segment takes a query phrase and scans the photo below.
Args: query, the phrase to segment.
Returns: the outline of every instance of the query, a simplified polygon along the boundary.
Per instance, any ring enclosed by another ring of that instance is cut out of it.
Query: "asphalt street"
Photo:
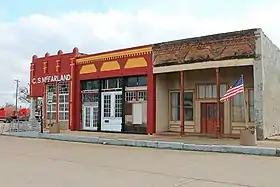
[[[280,181],[279,176],[280,160],[276,157],[266,157],[230,154],[195,152],[125,147],[53,141],[47,140],[30,139],[0,136],[1,157],[0,162],[1,167],[0,174],[0,186],[11,187],[25,186],[32,187],[47,187],[51,186],[58,187],[90,187],[94,186],[107,187],[216,187],[258,186],[269,187],[280,187]]]

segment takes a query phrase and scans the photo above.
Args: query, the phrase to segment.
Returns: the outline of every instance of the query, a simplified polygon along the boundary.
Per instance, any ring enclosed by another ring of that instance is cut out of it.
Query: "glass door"
[[[98,106],[83,106],[83,129],[86,130],[97,130],[98,118]]]

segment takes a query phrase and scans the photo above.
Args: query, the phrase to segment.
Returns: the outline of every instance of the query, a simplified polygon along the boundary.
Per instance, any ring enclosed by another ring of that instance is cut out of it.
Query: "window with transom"
[[[67,82],[59,82],[58,85],[59,92],[58,97],[59,98],[58,100],[59,108],[58,107],[59,116],[58,114],[59,121],[67,121],[69,118],[69,83]]]

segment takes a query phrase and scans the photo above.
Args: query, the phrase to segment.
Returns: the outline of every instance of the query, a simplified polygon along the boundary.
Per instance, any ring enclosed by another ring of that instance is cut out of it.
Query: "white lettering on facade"
[[[61,75],[47,76],[35,78],[32,78],[31,83],[34,84],[47,83],[54,82],[69,81],[71,78],[70,74],[64,74],[66,75]]]

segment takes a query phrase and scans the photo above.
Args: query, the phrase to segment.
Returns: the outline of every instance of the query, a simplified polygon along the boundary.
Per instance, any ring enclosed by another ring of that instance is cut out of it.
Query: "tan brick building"
[[[253,29],[249,30],[219,34],[161,43],[153,45],[153,59],[154,67],[153,71],[156,76],[156,132],[173,131],[177,132],[184,131],[189,134],[218,135],[225,137],[238,137],[240,130],[245,127],[245,118],[244,95],[240,94],[235,96],[228,102],[220,103],[219,100],[225,93],[228,88],[243,74],[245,85],[245,95],[248,105],[248,121],[250,126],[256,126],[258,139],[262,139],[280,133],[280,121],[278,116],[280,111],[280,98],[275,96],[280,94],[279,80],[280,60],[280,54],[279,50],[264,34],[261,29]],[[182,102],[183,107],[180,107],[180,95],[183,95]],[[184,120],[182,117],[184,113]]]

